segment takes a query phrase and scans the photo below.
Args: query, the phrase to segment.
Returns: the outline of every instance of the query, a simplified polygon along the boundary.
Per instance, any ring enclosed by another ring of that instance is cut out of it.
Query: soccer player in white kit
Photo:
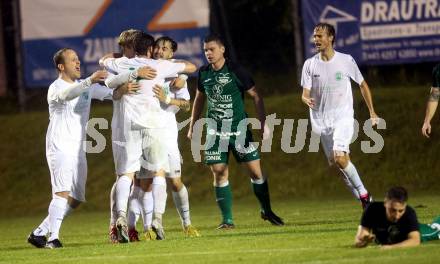
[[[313,132],[320,135],[321,143],[330,164],[335,163],[342,173],[345,182],[356,198],[360,200],[364,209],[371,201],[371,196],[365,188],[355,167],[350,161],[349,148],[354,132],[354,116],[352,91],[350,81],[351,79],[358,83],[365,102],[369,110],[373,125],[377,124],[378,117],[374,110],[371,92],[356,63],[350,55],[341,53],[334,50],[333,46],[335,39],[335,29],[331,24],[321,23],[315,26],[313,38],[318,53],[305,61],[302,72],[301,85],[303,87],[302,100],[310,109],[310,118]]]
[[[134,59],[120,58],[107,58],[101,61],[102,65],[111,70],[120,74],[106,84],[113,89],[130,80],[137,80],[136,71],[129,71],[144,66],[149,66],[157,70],[157,77],[152,80],[140,80],[140,88],[138,94],[125,95],[121,98],[122,108],[124,112],[124,132],[120,140],[125,144],[116,149],[122,158],[115,160],[118,177],[116,188],[118,219],[117,223],[119,242],[128,242],[129,238],[126,219],[127,205],[131,185],[134,174],[142,165],[148,172],[154,175],[153,186],[153,196],[156,204],[166,204],[155,196],[155,190],[160,189],[161,194],[164,186],[166,191],[165,173],[169,171],[168,156],[164,149],[161,135],[165,126],[164,111],[155,97],[152,89],[154,84],[163,84],[165,78],[174,76],[180,72],[193,73],[196,69],[195,65],[188,62],[173,63],[165,60],[150,60],[155,39],[143,32],[135,38],[135,50],[137,55]],[[145,179],[140,180],[142,190],[146,191]],[[157,226],[157,230],[161,230],[161,226]]]
[[[173,200],[181,220],[184,233],[187,237],[196,237],[200,236],[199,231],[191,224],[188,192],[186,187],[181,180],[181,164],[182,162],[177,140],[178,136],[178,132],[177,123],[175,115],[181,108],[185,111],[190,111],[190,95],[187,86],[186,79],[187,75],[179,75],[178,77],[166,81],[163,87],[158,85],[153,88],[155,95],[159,100],[166,111],[167,125],[166,133],[162,136],[166,139],[166,146],[169,151],[170,173],[166,174],[168,184],[171,185]],[[132,191],[129,202],[128,222],[130,242],[138,234],[135,229],[136,223],[142,210],[139,205],[142,203],[139,191]],[[168,60],[173,58],[174,54],[177,50],[177,44],[173,39],[166,37],[161,37],[156,40],[153,55],[155,59],[164,59]],[[152,224],[152,218],[154,202],[151,194],[151,199],[147,200],[148,205],[147,214],[144,218],[144,225],[145,237],[148,241],[156,239],[150,231]],[[148,177],[147,184],[148,192],[151,192],[153,178]],[[134,185],[133,190],[140,188]],[[146,171],[141,169],[141,174]]]
[[[92,98],[102,100],[112,98],[112,90],[94,83],[103,82],[107,75],[106,71],[97,71],[83,81],[77,81],[80,77],[80,61],[75,51],[67,47],[56,52],[53,59],[60,76],[49,86],[47,97],[49,108],[49,124],[46,136],[46,155],[51,178],[52,190],[52,198],[48,210],[48,215],[39,226],[28,236],[28,242],[37,247],[56,248],[62,247],[59,237],[59,231],[64,217],[81,203],[85,201],[85,187],[87,176],[87,168],[86,155],[83,145],[86,134],[86,124],[89,118],[90,107]],[[49,239],[45,238],[49,232]]]

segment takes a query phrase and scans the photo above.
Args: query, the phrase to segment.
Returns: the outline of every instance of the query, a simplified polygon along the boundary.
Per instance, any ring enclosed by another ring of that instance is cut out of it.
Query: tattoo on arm
[[[429,98],[429,101],[438,102],[440,97],[440,89],[438,88],[432,88],[431,91]]]
[[[190,109],[190,102],[186,100],[178,100],[179,104],[178,102],[179,105],[178,106],[183,110],[186,112],[188,112]]]

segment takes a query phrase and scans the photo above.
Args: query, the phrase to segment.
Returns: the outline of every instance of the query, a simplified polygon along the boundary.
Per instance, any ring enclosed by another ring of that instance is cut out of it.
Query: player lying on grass
[[[408,193],[403,187],[392,187],[387,193],[384,202],[373,202],[366,208],[362,216],[361,223],[358,229],[355,239],[355,247],[365,247],[373,241],[380,245],[384,249],[403,247],[410,247],[419,245],[422,242],[433,240],[438,240],[440,237],[440,217],[438,217],[430,224],[419,224],[414,209],[407,205]]]

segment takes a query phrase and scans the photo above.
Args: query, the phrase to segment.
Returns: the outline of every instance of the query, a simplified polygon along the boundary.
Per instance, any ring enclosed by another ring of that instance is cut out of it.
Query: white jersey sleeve
[[[159,78],[167,78],[174,77],[185,69],[185,64],[183,63],[179,63],[173,62],[166,60],[160,60],[157,66],[159,68],[155,69],[158,71]]]
[[[129,59],[125,57],[120,57],[122,58],[108,58],[102,61],[102,66],[106,68],[105,69],[113,73],[119,73],[128,71],[131,67],[131,64],[129,63]]]
[[[121,85],[129,81],[131,72],[127,72],[121,74],[108,76],[105,81],[105,85],[111,89],[115,89]]]
[[[352,56],[348,55],[349,57],[349,62],[348,62],[350,66],[348,72],[350,78],[360,85],[364,80],[364,79],[361,72],[360,71],[357,64]]]
[[[306,89],[310,90],[312,87],[312,75],[310,67],[311,61],[309,58],[308,60],[306,60],[303,66],[301,78],[301,86],[305,89]]]
[[[90,87],[91,91],[91,96],[93,99],[97,99],[102,101],[105,100],[111,100],[112,98],[113,90],[108,88],[108,87],[100,85],[101,84],[94,84]]]
[[[176,99],[179,99],[190,100],[190,96],[187,86],[186,82],[185,85],[183,88],[179,89],[174,92],[173,92]]]

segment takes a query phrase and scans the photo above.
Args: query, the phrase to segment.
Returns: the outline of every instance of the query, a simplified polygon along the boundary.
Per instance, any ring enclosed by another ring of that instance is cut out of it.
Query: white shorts
[[[60,192],[70,192],[69,196],[70,196],[76,200],[83,202],[85,202],[85,189],[87,178],[87,163],[85,155],[80,157],[68,155],[62,152],[50,152],[46,154],[47,160],[51,177],[52,191],[53,194]]]
[[[177,178],[181,176],[181,166],[182,160],[180,152],[178,146],[177,138],[177,134],[173,130],[167,129],[161,129],[160,134],[156,135],[161,137],[159,143],[161,145],[161,149],[166,151],[165,156],[161,156],[158,158],[162,161],[163,159],[168,165],[162,165],[166,173],[166,178]],[[141,170],[138,178],[150,178],[154,176],[147,168],[147,167],[141,166]],[[144,152],[144,157],[146,161],[148,160],[147,147]],[[150,163],[154,163],[150,157]],[[156,133],[159,131],[157,129],[156,131],[151,132]],[[152,166],[156,169],[157,167]],[[163,155],[164,153],[159,154]]]
[[[170,173],[170,169],[168,157],[168,151],[166,145],[167,140],[164,136],[166,132],[166,129],[160,128],[147,128],[143,130],[142,151],[142,155],[140,163],[140,167],[141,171],[139,178],[145,178],[145,173],[142,173],[142,171],[152,172],[156,172],[163,169],[166,173]]]
[[[322,145],[325,154],[332,164],[334,158],[332,154],[336,151],[339,151],[347,153],[350,153],[349,146],[352,141],[354,133],[354,119],[351,117],[343,117],[345,118],[336,119],[326,123],[321,121],[316,120],[312,121],[312,128],[314,133],[320,134],[321,145]]]
[[[122,129],[116,129],[112,131],[112,146],[115,168],[117,175],[121,175],[129,173],[133,173],[139,170],[141,165],[140,161],[142,156],[142,146],[143,130],[130,130],[122,131]]]

